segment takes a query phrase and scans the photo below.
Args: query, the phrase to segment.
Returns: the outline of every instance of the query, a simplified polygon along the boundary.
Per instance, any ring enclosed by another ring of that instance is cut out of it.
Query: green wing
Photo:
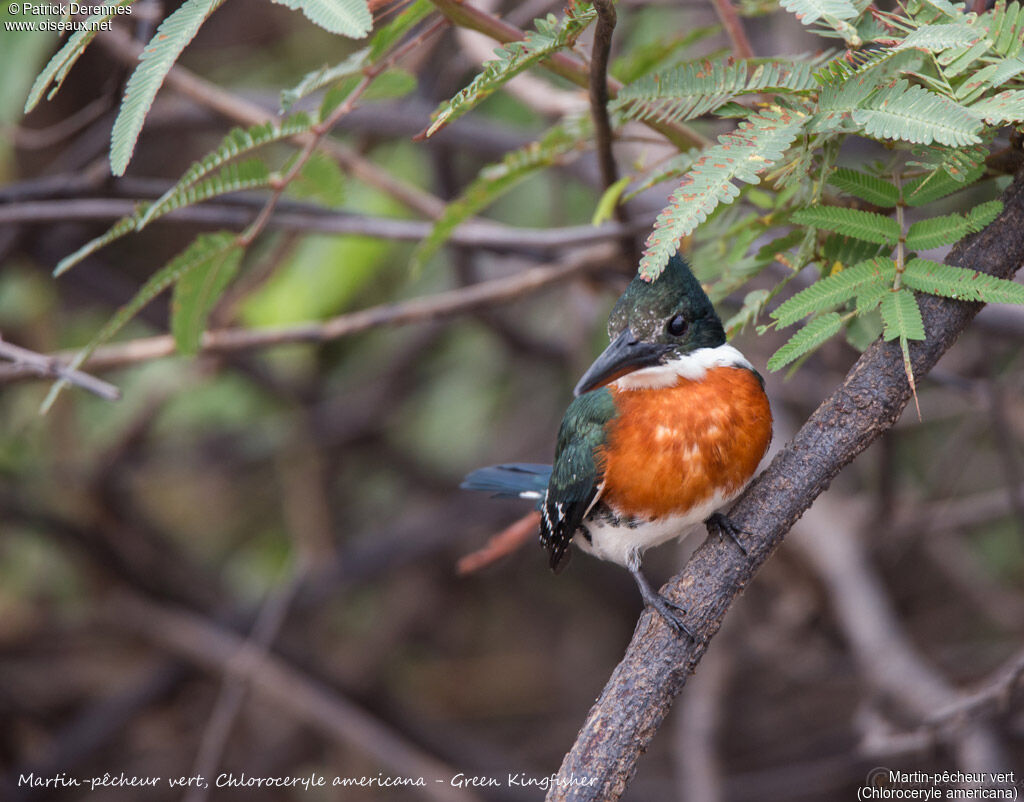
[[[549,551],[551,568],[557,571],[572,538],[594,498],[603,479],[603,466],[598,452],[606,439],[606,425],[618,414],[610,391],[603,388],[578,396],[568,407],[560,427],[555,459],[550,480],[541,508],[541,542]]]

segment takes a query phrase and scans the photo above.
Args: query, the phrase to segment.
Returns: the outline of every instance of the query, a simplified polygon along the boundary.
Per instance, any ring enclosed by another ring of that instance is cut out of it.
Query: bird
[[[550,567],[557,573],[567,562],[571,542],[582,551],[623,566],[632,574],[645,604],[656,610],[676,634],[692,637],[682,607],[653,589],[640,569],[645,550],[686,534],[702,522],[721,538],[727,536],[745,553],[744,532],[721,510],[741,495],[756,473],[772,440],[772,416],[762,377],[738,349],[727,343],[723,325],[704,289],[678,252],[654,281],[636,275],[612,309],[607,325],[609,344],[579,380],[559,428],[553,465],[510,463],[478,469],[466,475],[461,488],[533,501],[540,514],[540,541],[548,553]]]

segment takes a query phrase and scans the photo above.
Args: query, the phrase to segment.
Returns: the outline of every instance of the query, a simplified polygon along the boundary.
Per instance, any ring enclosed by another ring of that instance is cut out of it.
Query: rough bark
[[[793,524],[839,472],[899,418],[911,396],[898,343],[878,341],[853,365],[844,382],[816,411],[735,506],[729,516],[748,534],[746,557],[730,541],[709,537],[662,592],[688,609],[686,620],[697,641],[676,637],[656,615],[648,611],[641,618],[626,653],[587,718],[558,775],[562,782],[551,788],[547,800],[613,800],[620,797],[635,772],[638,761],[721,624],[730,605],[781,542]],[[947,260],[951,264],[1009,279],[1024,262],[1024,175],[1022,171],[1004,194],[1004,211],[987,229],[955,245]],[[914,373],[919,381],[951,346],[983,305],[920,295],[927,340],[910,346]],[[571,780],[594,781],[585,784],[565,784]]]

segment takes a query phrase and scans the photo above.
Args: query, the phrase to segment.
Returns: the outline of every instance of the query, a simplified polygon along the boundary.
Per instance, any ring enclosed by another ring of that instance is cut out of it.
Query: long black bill
[[[579,396],[586,392],[604,385],[634,370],[659,365],[662,357],[670,347],[666,344],[640,342],[627,327],[597,358],[584,374],[574,389],[574,395]]]

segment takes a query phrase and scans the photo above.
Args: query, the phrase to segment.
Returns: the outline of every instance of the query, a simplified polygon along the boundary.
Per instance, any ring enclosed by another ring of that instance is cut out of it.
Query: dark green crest
[[[660,343],[671,346],[673,352],[679,354],[705,347],[715,347],[726,342],[724,330],[710,300],[682,257],[677,253],[670,260],[661,275],[653,281],[647,281],[639,276],[634,278],[611,312],[608,325],[609,340],[614,341],[628,326],[637,340],[647,343]]]

